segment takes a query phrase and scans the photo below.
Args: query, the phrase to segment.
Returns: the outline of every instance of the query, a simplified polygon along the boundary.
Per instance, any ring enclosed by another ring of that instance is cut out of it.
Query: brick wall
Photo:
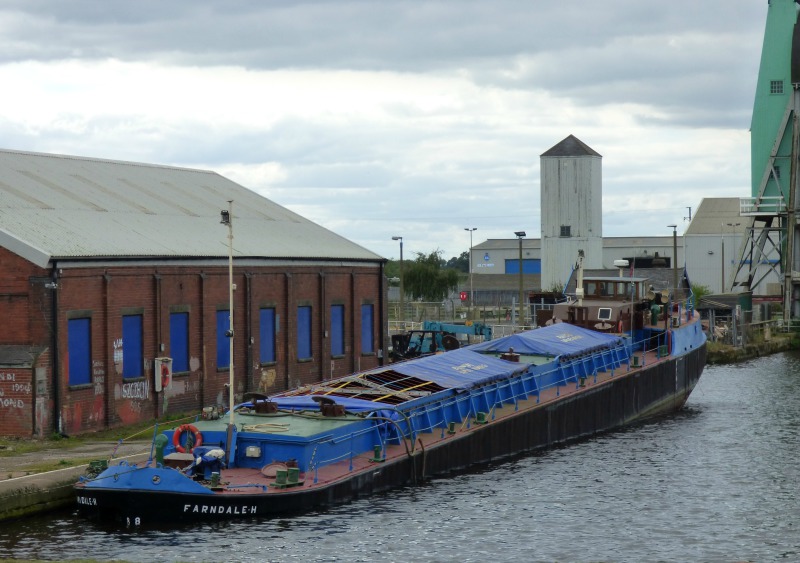
[[[0,436],[30,436],[32,432],[33,408],[33,393],[32,370],[20,368],[0,368]]]
[[[60,414],[64,432],[75,433],[162,417],[166,413],[198,412],[204,406],[227,406],[230,369],[217,366],[217,311],[228,311],[228,268],[141,267],[137,268],[64,269],[59,284],[59,330],[61,386]],[[381,347],[380,267],[234,268],[234,368],[236,401],[240,401],[246,391],[274,392],[380,365],[378,354],[360,354],[360,304],[366,300],[375,304],[375,348]],[[189,321],[189,372],[174,376],[172,388],[158,394],[154,389],[153,358],[170,355],[170,312],[187,312]],[[70,387],[69,377],[67,321],[71,316],[91,316],[92,384]],[[142,314],[144,378],[122,379],[119,356],[123,314]],[[275,306],[278,324],[275,362],[261,363],[259,309],[264,306]],[[345,358],[330,359],[330,306],[334,301],[345,305]],[[310,305],[312,312],[312,359],[297,359],[297,306]]]

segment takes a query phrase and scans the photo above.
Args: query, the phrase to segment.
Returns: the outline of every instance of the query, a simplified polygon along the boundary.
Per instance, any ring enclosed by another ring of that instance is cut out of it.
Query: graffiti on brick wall
[[[22,409],[25,405],[25,401],[17,395],[23,395],[30,396],[32,391],[32,386],[30,382],[18,382],[16,378],[16,374],[8,372],[0,372],[0,408],[9,409]]]
[[[149,380],[144,380],[128,383],[124,383],[122,386],[122,399],[136,399],[145,400],[149,398],[150,384]]]
[[[121,374],[122,372],[123,353],[122,346],[123,340],[120,338],[114,340],[113,345],[113,356],[114,366],[117,374]]]
[[[92,360],[92,367],[94,390],[94,395],[101,395],[104,393],[105,371],[104,360]]]

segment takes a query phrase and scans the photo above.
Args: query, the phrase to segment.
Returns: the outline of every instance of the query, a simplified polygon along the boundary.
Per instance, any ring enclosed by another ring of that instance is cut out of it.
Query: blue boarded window
[[[230,327],[230,318],[228,310],[219,310],[216,315],[217,347],[217,369],[230,367],[230,341],[226,334]]]
[[[68,343],[69,365],[69,385],[78,385],[89,384],[91,381],[91,326],[89,318],[80,318],[68,320]]]
[[[331,356],[344,356],[344,337],[344,305],[331,305],[331,325],[330,329],[331,341]]]
[[[369,304],[361,305],[361,353],[374,353],[374,344],[373,333],[374,329],[373,316],[374,310],[373,305]]]
[[[541,259],[523,259],[522,265],[523,267],[523,274],[541,274]],[[519,259],[505,259],[505,274],[519,274]]]
[[[123,378],[137,378],[143,376],[143,353],[142,330],[142,315],[124,315],[122,318],[122,335],[123,341],[122,345],[123,359]]]
[[[311,319],[311,306],[299,306],[297,312],[297,356],[299,360],[312,359]]]
[[[260,309],[260,363],[271,363],[276,361],[276,321],[275,308],[269,307]]]
[[[185,372],[189,372],[189,339],[188,335],[189,325],[189,314],[186,312],[170,313],[170,351],[173,362],[172,365],[173,373]]]

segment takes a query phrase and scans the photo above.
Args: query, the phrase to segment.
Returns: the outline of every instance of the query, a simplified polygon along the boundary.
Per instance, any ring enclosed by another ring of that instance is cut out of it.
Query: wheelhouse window
[[[91,318],[78,318],[68,320],[68,325],[69,385],[74,386],[87,384],[91,383]]]

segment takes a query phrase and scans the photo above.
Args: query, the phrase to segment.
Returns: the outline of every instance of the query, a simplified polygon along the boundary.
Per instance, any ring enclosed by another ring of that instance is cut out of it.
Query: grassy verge
[[[159,421],[148,421],[128,426],[122,426],[90,433],[66,437],[56,433],[48,438],[40,439],[0,438],[0,457],[10,456],[40,451],[47,449],[67,449],[95,442],[113,442],[132,439],[141,440],[150,440],[157,422],[160,429],[171,429],[187,418],[185,414],[167,416]]]

